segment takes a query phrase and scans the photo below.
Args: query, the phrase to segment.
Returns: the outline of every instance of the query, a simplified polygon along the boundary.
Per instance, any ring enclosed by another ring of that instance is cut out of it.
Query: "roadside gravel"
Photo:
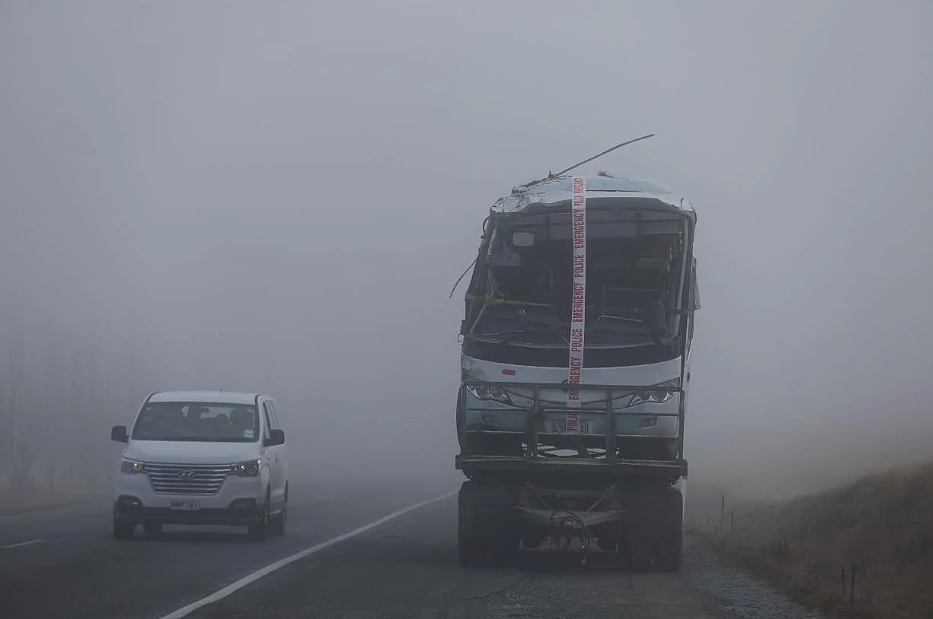
[[[687,536],[683,576],[686,581],[699,590],[720,600],[720,610],[723,614],[724,619],[822,619],[823,615],[817,611],[805,608],[794,602],[770,586],[758,580],[739,569],[729,565],[719,558],[696,537]]]

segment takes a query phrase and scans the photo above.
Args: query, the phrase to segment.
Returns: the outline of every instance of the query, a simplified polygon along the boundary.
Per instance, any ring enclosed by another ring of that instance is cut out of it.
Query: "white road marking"
[[[457,494],[457,490],[407,507],[354,530],[313,546],[268,565],[218,590],[204,598],[187,605],[160,618],[161,619],[181,619],[200,608],[218,601],[253,582],[289,564],[356,536],[407,513],[429,504],[441,501]]]
[[[2,546],[0,549],[10,549],[14,548],[27,546],[48,541],[45,539],[32,539],[34,540],[29,540]]]

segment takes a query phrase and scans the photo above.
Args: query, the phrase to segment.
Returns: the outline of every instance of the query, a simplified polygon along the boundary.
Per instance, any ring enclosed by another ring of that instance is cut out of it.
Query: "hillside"
[[[786,590],[800,600],[835,614],[847,615],[853,564],[856,576],[852,603],[853,615],[879,619],[933,619],[933,460],[862,477],[850,485],[821,493],[781,502],[726,506],[724,535],[718,534],[720,504],[707,497],[701,503],[706,509],[701,513],[694,512],[691,527],[702,532],[720,550]],[[843,592],[843,569],[846,581]]]

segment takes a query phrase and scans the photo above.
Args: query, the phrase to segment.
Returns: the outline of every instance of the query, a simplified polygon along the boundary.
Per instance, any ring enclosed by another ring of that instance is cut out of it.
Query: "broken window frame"
[[[682,317],[698,309],[699,298],[696,292],[696,261],[693,255],[693,232],[696,222],[694,213],[672,207],[661,209],[639,207],[597,206],[589,207],[588,212],[613,213],[619,215],[614,218],[602,218],[595,225],[618,223],[634,224],[636,238],[645,235],[638,230],[653,223],[668,223],[675,222],[679,224],[679,234],[678,246],[672,253],[683,257],[679,262],[677,295],[672,308],[666,308],[668,329],[664,344],[680,337],[686,339],[686,329],[681,329]],[[504,213],[492,211],[483,224],[484,230],[470,282],[465,294],[465,311],[461,329],[461,336],[476,338],[475,329],[489,305],[508,304],[530,307],[555,307],[551,304],[511,300],[495,296],[495,277],[491,260],[502,230],[523,227],[515,222],[544,214],[546,220],[552,216],[567,217],[569,226],[569,202],[546,206],[538,205],[536,211],[527,207],[519,211]],[[643,213],[663,213],[667,217],[645,220]],[[564,225],[561,221],[553,222],[546,221],[538,224],[529,223],[525,225]],[[593,199],[594,204],[601,199]]]

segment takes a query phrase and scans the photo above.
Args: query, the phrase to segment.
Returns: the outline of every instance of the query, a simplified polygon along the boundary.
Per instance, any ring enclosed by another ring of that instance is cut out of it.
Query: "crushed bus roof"
[[[610,177],[605,176],[586,177],[586,193],[588,198],[631,197],[655,199],[686,213],[696,214],[693,206],[684,198],[674,195],[670,189],[663,185],[649,180]],[[510,195],[499,198],[491,208],[491,212],[504,214],[519,211],[531,204],[552,204],[572,200],[572,176],[567,175],[553,178],[527,185],[515,187]]]

